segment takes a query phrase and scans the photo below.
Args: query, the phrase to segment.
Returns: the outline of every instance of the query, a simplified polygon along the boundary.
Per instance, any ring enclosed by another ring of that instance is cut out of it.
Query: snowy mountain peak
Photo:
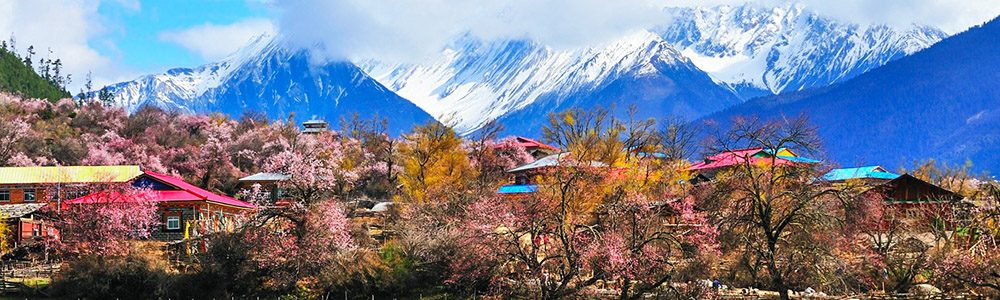
[[[667,12],[671,17],[671,23],[658,30],[665,39],[694,61],[695,65],[709,73],[717,82],[734,87],[744,98],[824,86],[851,78],[893,60],[923,49],[946,37],[945,33],[933,27],[914,25],[908,28],[895,28],[884,25],[846,24],[820,15],[797,3],[768,7],[748,3],[736,6],[724,5],[708,8],[667,8]]]
[[[671,20],[662,27],[637,31],[610,42],[585,48],[556,49],[527,40],[480,40],[471,35],[459,36],[436,56],[417,63],[402,64],[375,60],[356,62],[313,60],[309,51],[285,45],[279,37],[266,35],[255,38],[246,47],[220,61],[193,68],[179,68],[111,86],[119,102],[131,111],[146,105],[193,112],[220,111],[235,114],[248,110],[261,110],[273,115],[314,114],[334,118],[346,109],[378,113],[397,107],[407,116],[400,126],[428,115],[455,126],[458,132],[471,133],[490,120],[512,121],[531,130],[551,112],[575,107],[641,105],[652,118],[670,114],[693,119],[752,97],[825,86],[851,78],[896,59],[928,47],[946,35],[938,29],[918,25],[902,28],[880,25],[846,24],[815,13],[800,4],[793,3],[770,7],[752,4],[715,6],[707,8],[664,8],[664,18]],[[396,103],[372,110],[373,103]]]
[[[486,122],[527,106],[543,96],[556,97],[583,91],[624,76],[637,76],[658,72],[655,63],[691,67],[690,62],[655,33],[647,31],[639,31],[616,40],[596,47],[567,50],[556,50],[530,41],[516,40],[486,42],[466,37],[459,39],[449,47],[434,61],[417,65],[393,64],[376,61],[361,63],[362,68],[383,84],[435,116],[452,122],[460,132],[470,132]]]
[[[115,95],[115,99],[120,106],[125,107],[127,111],[132,112],[146,105],[189,112],[197,111],[197,107],[205,105],[201,101],[200,97],[204,96],[208,91],[221,85],[234,71],[256,59],[266,56],[268,52],[280,47],[277,39],[272,34],[262,34],[251,39],[247,45],[218,62],[211,63],[193,68],[173,68],[161,74],[145,75],[135,80],[116,84],[109,87]]]
[[[340,118],[356,113],[365,118],[377,116],[392,117],[394,121],[389,129],[397,133],[433,118],[428,114],[375,81],[352,63],[343,61],[313,62],[309,50],[289,47],[277,36],[261,35],[252,40],[249,45],[220,61],[193,68],[180,68],[168,70],[164,73],[144,76],[134,81],[120,83],[109,87],[120,105],[133,112],[144,106],[153,106],[171,110],[202,113],[221,112],[236,116],[249,111],[261,112],[275,119],[286,119],[290,114],[303,115],[316,115],[334,122]]]

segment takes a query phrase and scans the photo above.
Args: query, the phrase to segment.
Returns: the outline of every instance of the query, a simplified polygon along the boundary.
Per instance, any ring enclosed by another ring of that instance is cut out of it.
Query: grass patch
[[[45,288],[51,284],[51,278],[45,277],[33,277],[29,278],[8,278],[7,281],[21,283],[29,287],[34,288]]]

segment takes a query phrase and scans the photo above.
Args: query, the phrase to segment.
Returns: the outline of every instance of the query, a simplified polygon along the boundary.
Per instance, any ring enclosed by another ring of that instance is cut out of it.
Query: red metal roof
[[[227,196],[217,194],[206,190],[183,181],[182,179],[149,171],[143,173],[153,179],[176,188],[177,190],[152,190],[153,200],[159,202],[190,201],[206,201],[243,208],[255,208],[253,204]],[[95,202],[100,193],[94,193],[64,202],[67,204],[78,204]]]
[[[558,150],[556,147],[528,138],[517,136],[514,140],[521,146],[527,148],[544,148],[552,150]]]
[[[772,157],[761,158],[753,156],[764,149],[759,148],[751,148],[728,151],[707,157],[704,161],[698,162],[687,168],[688,171],[692,171],[712,169],[737,165],[745,162],[749,158],[752,163],[771,163]],[[794,162],[778,157],[773,157],[774,163],[778,165],[790,165]]]
[[[194,195],[197,199],[187,200],[171,200],[170,196],[175,196],[181,199],[187,197],[179,194],[177,195],[164,195],[163,201],[188,201],[205,200],[233,206],[248,208],[253,208],[254,205],[231,197],[214,193],[188,183],[179,178],[174,177],[149,171],[146,171],[145,174],[157,180],[180,189],[184,192]],[[162,191],[165,192],[173,192],[171,191]]]

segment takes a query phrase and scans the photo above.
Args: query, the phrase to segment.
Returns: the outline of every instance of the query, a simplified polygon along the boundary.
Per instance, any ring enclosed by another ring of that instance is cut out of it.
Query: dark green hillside
[[[45,79],[29,67],[25,65],[22,59],[9,50],[4,48],[0,48],[0,91],[18,94],[30,98],[44,98],[53,101],[63,98],[70,97],[69,93],[58,86]]]

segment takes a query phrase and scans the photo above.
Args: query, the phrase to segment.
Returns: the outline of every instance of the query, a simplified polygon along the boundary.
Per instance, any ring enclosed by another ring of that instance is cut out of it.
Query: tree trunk
[[[623,282],[619,298],[621,300],[625,300],[630,299],[629,294],[630,283],[629,279],[625,278],[622,279]]]
[[[780,269],[778,268],[775,256],[776,252],[776,247],[777,239],[769,239],[767,263],[769,274],[771,278],[771,285],[778,290],[780,299],[785,300],[789,299],[788,289],[784,282]]]

